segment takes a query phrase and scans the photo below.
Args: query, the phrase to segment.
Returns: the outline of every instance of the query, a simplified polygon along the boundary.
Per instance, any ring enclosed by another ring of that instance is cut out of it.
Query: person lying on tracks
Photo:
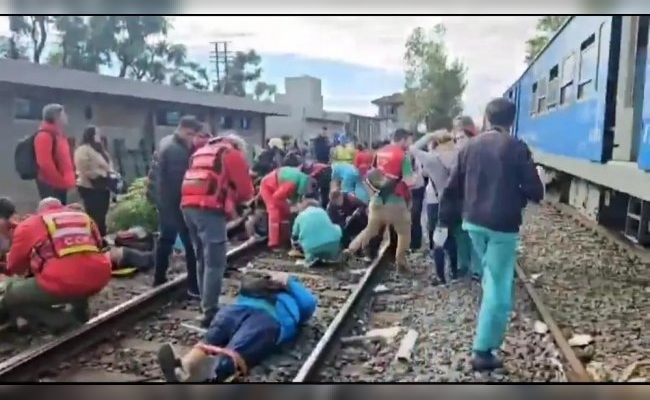
[[[492,353],[502,345],[512,309],[516,254],[520,226],[522,222],[522,210],[528,201],[539,202],[543,196],[543,186],[538,175],[528,146],[520,140],[510,135],[509,130],[515,118],[516,106],[509,99],[499,98],[489,102],[485,111],[487,131],[470,140],[460,149],[456,164],[452,168],[447,186],[442,194],[439,205],[439,230],[450,229],[462,218],[462,227],[467,230],[480,259],[483,272],[482,287],[483,291],[476,335],[474,339],[472,365],[475,370],[490,370],[502,367],[502,362]]]
[[[11,248],[7,256],[6,273],[12,278],[7,278],[4,293],[0,302],[0,308],[16,319],[20,317],[32,324],[41,324],[55,332],[67,329],[86,322],[89,317],[88,298],[103,289],[111,279],[111,261],[101,251],[102,240],[92,219],[83,212],[63,206],[59,200],[54,198],[45,198],[39,204],[37,213],[28,217],[17,225],[13,234]],[[60,304],[71,304],[71,312],[52,307]],[[23,277],[31,273],[34,277]]]
[[[291,206],[297,204],[304,196],[313,192],[313,185],[308,175],[302,172],[299,168],[291,167],[280,167],[264,177],[260,184],[260,195],[265,205],[268,215],[268,224],[269,234],[268,245],[271,250],[276,251],[282,246],[288,244],[290,236],[290,228]]]
[[[158,360],[165,379],[169,382],[229,382],[247,374],[247,372],[285,344],[295,339],[300,329],[313,315],[317,307],[318,299],[297,277],[282,273],[276,273],[271,276],[256,277],[246,274],[242,279],[239,294],[233,304],[222,307],[213,319],[205,335],[203,342],[198,344],[182,357],[178,356],[171,344],[165,344],[159,349]]]
[[[299,213],[293,224],[292,233],[292,241],[297,244],[303,253],[305,258],[305,265],[309,267],[319,262],[334,262],[338,260],[341,249],[341,244],[342,230],[340,226],[332,222],[328,214],[324,209],[320,207],[318,201],[313,199],[304,199],[299,206]]]
[[[237,218],[240,214],[240,209],[246,208],[255,195],[254,189],[245,153],[246,144],[241,138],[233,133],[211,139],[206,145],[196,151],[190,158],[189,167],[184,176],[181,188],[181,207],[197,256],[197,274],[202,313],[201,326],[206,327],[217,312],[223,276],[226,269],[227,235],[227,220]]]

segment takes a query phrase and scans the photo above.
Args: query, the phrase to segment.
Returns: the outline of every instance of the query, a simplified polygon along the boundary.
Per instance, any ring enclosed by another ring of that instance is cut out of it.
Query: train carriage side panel
[[[611,29],[613,16],[578,16],[571,19],[533,62],[519,80],[519,108],[516,135],[526,141],[533,149],[552,154],[599,162],[603,160],[607,79],[609,71],[609,49],[612,38]]]
[[[635,61],[637,67],[635,79],[635,90],[641,84],[644,90],[634,91],[633,98],[635,105],[640,106],[642,116],[639,127],[634,127],[640,130],[639,144],[637,164],[639,168],[645,171],[650,171],[650,57],[648,57],[648,45],[650,42],[650,30],[648,27],[649,21],[647,16],[640,16],[640,24],[644,29],[639,29],[639,35],[644,37],[639,37],[638,49]]]

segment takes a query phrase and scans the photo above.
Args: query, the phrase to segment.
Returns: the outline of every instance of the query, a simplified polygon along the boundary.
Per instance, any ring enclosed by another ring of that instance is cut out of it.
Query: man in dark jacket
[[[196,272],[196,258],[190,236],[181,211],[181,188],[184,175],[188,167],[190,157],[193,147],[193,139],[202,131],[203,125],[193,116],[183,116],[180,121],[175,133],[162,138],[159,144],[157,153],[157,165],[155,172],[153,188],[156,192],[155,197],[159,221],[159,236],[156,249],[155,264],[154,287],[167,282],[166,274],[169,266],[169,260],[177,235],[181,240],[184,246],[188,278],[188,293],[192,296],[199,297],[198,283]]]
[[[328,164],[330,160],[330,144],[327,132],[327,127],[323,127],[322,133],[314,139],[313,144],[313,151],[314,157],[318,163]]]
[[[462,226],[469,234],[483,269],[482,298],[476,335],[474,340],[472,365],[475,370],[490,370],[502,367],[502,363],[492,352],[499,349],[503,341],[512,309],[512,297],[516,258],[516,250],[522,218],[522,212],[528,201],[539,202],[543,197],[544,190],[529,149],[526,144],[508,133],[514,121],[516,109],[515,104],[504,98],[498,98],[487,104],[485,118],[488,124],[487,131],[471,139],[461,149],[439,203],[439,220],[441,228],[437,228],[434,234],[434,243],[440,247],[447,237],[446,227],[454,226],[462,217]]]

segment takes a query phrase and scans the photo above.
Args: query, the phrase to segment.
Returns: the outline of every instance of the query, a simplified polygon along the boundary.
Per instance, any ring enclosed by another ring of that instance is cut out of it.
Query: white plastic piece
[[[547,333],[549,329],[547,325],[544,322],[540,321],[535,321],[534,326],[534,331],[539,334],[545,334]]]
[[[397,335],[401,332],[402,328],[399,326],[394,326],[394,327],[374,329],[367,332],[364,336],[368,338],[373,337],[383,337],[387,343],[392,343]]]
[[[587,334],[577,334],[575,335],[574,335],[568,340],[568,344],[572,347],[583,347],[588,345],[591,344],[594,340],[592,336]]]
[[[396,358],[398,361],[408,363],[411,359],[413,350],[415,346],[418,336],[417,331],[410,329],[401,341],[400,346],[396,354]]]
[[[204,335],[207,331],[208,330],[203,328],[187,323],[181,323],[180,326],[191,331],[196,332],[202,335]]]
[[[378,284],[373,290],[373,293],[376,294],[383,294],[389,292],[390,290],[388,287],[382,284]]]
[[[435,246],[438,247],[442,247],[446,241],[448,237],[448,232],[447,228],[445,228],[437,227],[434,232],[433,237],[433,241]]]

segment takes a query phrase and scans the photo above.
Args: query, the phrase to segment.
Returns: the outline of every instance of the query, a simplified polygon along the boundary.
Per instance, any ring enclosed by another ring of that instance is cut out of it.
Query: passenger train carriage
[[[513,134],[528,143],[538,164],[542,165],[560,190],[561,199],[603,225],[622,231],[625,235],[643,245],[650,245],[650,83],[648,61],[648,16],[576,16],[569,19],[519,78],[504,95],[517,103],[517,114]]]

